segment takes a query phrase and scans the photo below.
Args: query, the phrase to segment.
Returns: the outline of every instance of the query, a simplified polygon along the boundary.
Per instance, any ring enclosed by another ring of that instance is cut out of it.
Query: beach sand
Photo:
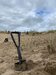
[[[47,33],[43,32],[45,33],[29,33],[25,34],[27,33],[22,33],[21,36],[21,51],[23,59],[27,59],[26,60],[28,64],[28,71],[26,68],[23,72],[22,70],[20,71],[16,71],[15,68],[15,63],[18,62],[18,57],[17,50],[11,38],[10,34],[4,33],[0,33],[0,75],[56,75],[56,32],[51,32]],[[18,39],[16,34],[14,36],[17,43],[17,39]],[[6,42],[4,41],[6,37],[7,39],[8,37],[8,41]]]

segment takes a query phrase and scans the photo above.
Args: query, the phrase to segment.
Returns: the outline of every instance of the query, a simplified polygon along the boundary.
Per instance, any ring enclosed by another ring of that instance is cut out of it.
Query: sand
[[[15,63],[19,61],[18,60],[17,50],[10,36],[10,34],[4,33],[0,33],[0,75],[56,75],[56,32],[51,32],[49,33],[40,33],[42,34],[34,33],[28,33],[30,34],[22,33],[21,36],[21,51],[23,59],[26,59],[27,64],[24,63],[22,68],[21,66],[20,72],[18,69],[18,72],[15,68]],[[16,40],[17,43],[17,35],[14,35],[14,36]],[[4,41],[6,37],[7,39],[8,37],[8,41],[6,42]],[[24,71],[22,70],[23,68],[24,70]]]

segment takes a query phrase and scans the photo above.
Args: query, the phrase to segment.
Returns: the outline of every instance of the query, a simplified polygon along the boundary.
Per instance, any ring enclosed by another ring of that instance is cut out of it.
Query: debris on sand
[[[8,42],[8,38],[5,38],[4,42]]]

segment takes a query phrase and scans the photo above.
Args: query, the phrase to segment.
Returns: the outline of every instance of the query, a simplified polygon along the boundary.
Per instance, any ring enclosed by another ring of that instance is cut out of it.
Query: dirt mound
[[[35,67],[36,67],[37,64],[35,63],[31,60],[27,61],[23,61],[23,63],[21,64],[17,63],[19,62],[15,63],[15,67],[14,67],[16,71],[25,71],[33,69]]]

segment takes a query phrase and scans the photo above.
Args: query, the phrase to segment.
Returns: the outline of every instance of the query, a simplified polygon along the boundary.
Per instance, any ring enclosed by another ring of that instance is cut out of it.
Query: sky
[[[51,30],[56,30],[56,0],[0,0],[0,31],[21,31],[19,32],[33,31],[39,32]]]

